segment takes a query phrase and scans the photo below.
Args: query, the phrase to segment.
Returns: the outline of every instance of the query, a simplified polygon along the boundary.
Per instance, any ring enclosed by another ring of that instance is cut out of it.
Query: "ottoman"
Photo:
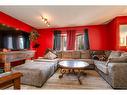
[[[31,85],[35,86],[40,87],[45,83],[50,76],[54,74],[57,69],[57,61],[53,62],[38,62],[34,61],[36,62],[28,62],[24,64],[17,66],[13,68],[12,67],[12,72],[20,72],[24,75],[23,76],[21,79],[21,83],[24,84]]]

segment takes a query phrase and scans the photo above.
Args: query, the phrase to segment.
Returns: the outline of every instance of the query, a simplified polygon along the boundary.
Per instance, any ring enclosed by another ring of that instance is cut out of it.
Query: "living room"
[[[0,70],[0,88],[4,90],[16,89],[27,90],[58,89],[63,89],[67,90],[73,89],[77,89],[84,90],[82,89],[109,90],[120,89],[125,90],[127,87],[127,37],[127,6],[77,6],[27,6],[11,6],[0,6]]]

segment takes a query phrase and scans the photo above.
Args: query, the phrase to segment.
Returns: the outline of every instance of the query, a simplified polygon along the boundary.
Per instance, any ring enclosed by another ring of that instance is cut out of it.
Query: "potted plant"
[[[39,36],[40,36],[38,32],[34,29],[30,32],[30,33],[29,37],[30,41],[36,41]]]
[[[37,48],[41,45],[36,41],[39,36],[40,36],[38,32],[37,32],[34,28],[30,33],[29,37],[30,41],[34,42],[33,48]]]

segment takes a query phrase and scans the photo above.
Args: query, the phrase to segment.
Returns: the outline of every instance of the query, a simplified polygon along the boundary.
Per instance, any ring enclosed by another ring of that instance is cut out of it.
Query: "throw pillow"
[[[46,55],[49,51],[55,54],[56,56],[57,51],[55,50],[53,50],[49,48],[47,48],[45,52]]]
[[[120,51],[112,51],[108,58],[108,59],[112,58],[116,58],[120,57],[121,53]]]
[[[97,55],[95,55],[91,57],[93,58],[92,59],[96,60],[100,60],[99,59]]]
[[[106,58],[108,59],[109,55],[110,57],[111,51],[107,50],[106,50],[105,53]]]
[[[127,58],[127,52],[123,52],[122,54],[121,52],[121,57],[125,57],[126,56]]]
[[[107,60],[105,55],[94,55],[92,58],[95,60],[106,61]]]
[[[53,53],[49,51],[48,53],[44,55],[44,58],[47,59],[52,59],[50,60],[57,58],[57,56]]]
[[[99,60],[102,61],[106,61],[107,60],[106,55],[98,55]]]

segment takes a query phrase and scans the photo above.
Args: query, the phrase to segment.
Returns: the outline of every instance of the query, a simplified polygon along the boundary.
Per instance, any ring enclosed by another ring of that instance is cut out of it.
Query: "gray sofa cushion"
[[[72,52],[74,51],[69,50],[67,51],[62,51],[62,58],[67,59],[72,59]]]
[[[85,51],[81,51],[81,59],[90,59],[91,58],[90,51],[88,50],[83,50]]]
[[[126,56],[124,57],[112,58],[109,59],[109,62],[127,62],[127,57]]]
[[[108,66],[106,64],[108,63],[105,61],[100,61],[94,60],[94,63],[98,69],[102,71],[103,73],[108,74]]]
[[[75,59],[80,59],[80,51],[73,51],[72,54],[72,58]]]

